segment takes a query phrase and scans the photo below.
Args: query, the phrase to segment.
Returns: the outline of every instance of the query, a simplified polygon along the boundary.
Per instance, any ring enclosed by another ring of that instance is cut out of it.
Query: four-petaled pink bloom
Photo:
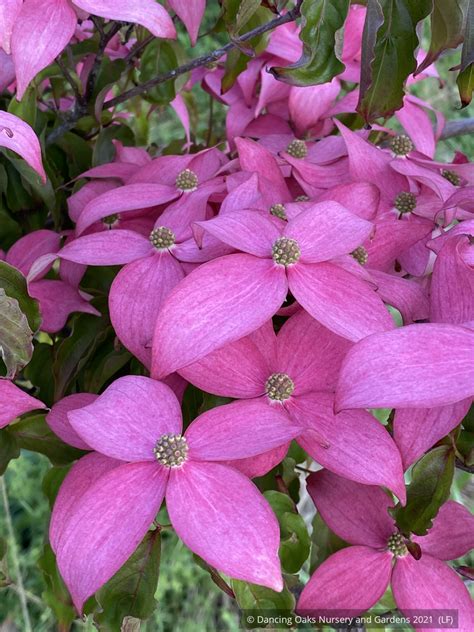
[[[61,488],[52,515],[50,538],[61,574],[70,591],[77,609],[81,612],[85,600],[102,586],[128,559],[151,526],[165,496],[168,514],[177,533],[187,546],[214,567],[232,577],[263,585],[279,591],[283,586],[278,555],[279,527],[272,510],[258,490],[246,476],[228,464],[232,460],[252,457],[287,443],[301,431],[300,426],[292,423],[280,410],[268,407],[265,414],[250,418],[240,402],[215,408],[199,416],[182,435],[181,406],[172,391],[165,385],[149,378],[131,376],[117,379],[101,396],[85,407],[67,412],[72,429],[95,452],[76,462]]]
[[[350,616],[355,616],[371,608],[382,596],[390,583],[396,604],[402,613],[448,610],[458,618],[457,630],[469,632],[474,628],[474,607],[468,591],[461,579],[445,562],[462,556],[474,547],[474,518],[466,508],[451,500],[442,506],[426,536],[412,536],[411,540],[421,548],[421,558],[416,560],[409,552],[406,539],[398,530],[387,510],[394,505],[385,492],[376,487],[362,486],[326,471],[320,471],[308,477],[308,490],[323,519],[334,532],[351,545],[332,555],[316,569],[299,598],[297,609],[302,614],[331,612],[334,617],[337,612],[350,611]],[[434,625],[431,629],[439,629]]]
[[[392,329],[395,325],[388,311],[371,286],[357,274],[352,273],[354,260],[346,256],[356,249],[372,230],[372,224],[354,215],[336,202],[325,202],[311,206],[286,223],[263,213],[247,210],[225,213],[205,222],[197,222],[199,231],[203,231],[242,252],[218,258],[201,266],[186,277],[169,296],[158,317],[153,344],[152,374],[159,378],[188,365],[227,343],[247,335],[262,325],[278,311],[289,290],[304,309],[330,330],[351,340],[358,340],[371,333]]]
[[[301,425],[302,430],[296,440],[315,461],[335,472],[361,483],[383,485],[394,491],[401,500],[405,501],[405,488],[402,464],[398,450],[385,428],[365,410],[351,410],[334,415],[334,391],[341,362],[352,344],[325,328],[302,309],[290,317],[275,336],[271,321],[249,336],[224,346],[179,372],[183,377],[201,389],[218,395],[242,399],[241,408],[257,425],[260,415],[266,415],[268,408],[279,410],[295,423]],[[262,455],[263,467],[269,469],[282,460],[281,450],[276,450],[272,454]],[[253,475],[266,473],[258,470],[260,464],[257,458],[246,466]]]

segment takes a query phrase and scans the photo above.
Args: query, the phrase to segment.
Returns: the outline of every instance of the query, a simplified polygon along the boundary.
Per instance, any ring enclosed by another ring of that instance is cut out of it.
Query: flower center
[[[118,223],[119,218],[120,220],[120,215],[116,213],[105,217],[102,220],[103,224],[109,228],[111,228]]]
[[[442,170],[441,175],[445,178],[455,186],[459,186],[461,182],[461,180],[460,176],[456,173],[452,171],[448,170]]]
[[[390,142],[390,148],[395,155],[400,156],[404,156],[411,152],[415,148],[410,138],[406,135],[402,135],[398,135],[392,138]]]
[[[174,245],[176,239],[174,233],[168,228],[163,226],[154,229],[151,233],[149,237],[150,241],[155,248],[159,250],[167,249]]]
[[[270,209],[270,214],[279,218],[283,220],[287,220],[285,205],[278,203],[277,204],[273,204]]]
[[[172,468],[181,466],[187,459],[188,451],[188,445],[185,437],[179,434],[165,434],[157,441],[153,450],[157,461],[162,465],[166,467]]]
[[[198,183],[198,175],[189,169],[185,169],[179,173],[177,177],[175,182],[177,189],[188,192],[196,190]]]
[[[300,249],[297,241],[286,237],[281,237],[273,244],[272,251],[272,256],[275,263],[286,266],[296,263],[301,255]]]
[[[395,208],[401,213],[410,213],[416,208],[417,202],[416,196],[412,193],[408,192],[400,192],[395,199],[394,204]]]
[[[368,255],[367,250],[362,246],[358,246],[355,250],[351,252],[352,257],[361,265],[365,265],[366,264],[368,259]]]
[[[295,198],[295,202],[305,202],[310,200],[310,197],[306,195],[300,195]]]
[[[402,557],[408,554],[408,550],[403,538],[400,533],[397,532],[392,534],[388,540],[387,545],[389,551],[396,557]]]
[[[282,401],[289,399],[293,392],[295,387],[294,383],[288,375],[284,373],[274,373],[266,380],[265,389],[267,395],[271,400]]]
[[[307,147],[305,141],[297,139],[292,140],[287,147],[286,152],[291,156],[295,158],[305,158],[308,152]]]

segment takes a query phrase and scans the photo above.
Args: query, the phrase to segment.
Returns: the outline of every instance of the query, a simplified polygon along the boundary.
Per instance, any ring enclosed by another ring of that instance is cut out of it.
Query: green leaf
[[[51,378],[52,372],[53,348],[52,344],[35,342],[33,355],[29,363],[25,368],[23,372],[24,378],[36,386],[36,394],[49,408],[54,402],[54,384]]]
[[[443,51],[450,48],[455,48],[463,41],[463,28],[468,4],[468,0],[434,0],[433,5],[433,11],[431,15],[431,36],[430,47],[425,57],[417,69],[416,74],[420,73],[436,60]]]
[[[249,628],[262,627],[262,624],[257,622],[257,615],[265,611],[265,617],[291,615],[295,605],[295,600],[292,594],[286,586],[279,593],[265,587],[256,585],[238,580],[232,580],[231,585],[240,609],[244,611],[242,618],[242,624],[244,628]],[[252,616],[254,621],[249,620]]]
[[[46,209],[54,213],[56,209],[56,196],[49,178],[45,185],[38,174],[23,160],[15,157],[15,155],[10,153],[8,159],[20,176],[24,187],[26,186],[33,197],[39,202],[41,202],[45,205]]]
[[[51,608],[58,623],[58,629],[65,630],[69,630],[72,622],[76,619],[77,615],[68,591],[59,573],[56,562],[55,556],[49,544],[44,547],[43,553],[38,561],[38,566],[42,572],[46,586],[46,588],[42,595],[44,602]]]
[[[225,65],[225,73],[222,82],[222,89],[223,93],[227,92],[234,84],[240,73],[245,70],[250,59],[250,53],[260,54],[266,47],[268,42],[269,34],[265,33],[260,36],[255,37],[245,42],[245,49],[240,50],[239,48],[233,50],[227,55]],[[272,17],[272,13],[267,9],[259,6],[247,22],[247,26],[245,30],[251,30],[260,26],[268,22]],[[248,49],[249,55],[244,53]]]
[[[29,124],[33,128],[35,126],[38,108],[37,107],[37,97],[36,88],[31,84],[25,93],[21,101],[17,101],[17,99],[11,99],[8,108],[8,112],[20,118]]]
[[[141,83],[147,82],[156,76],[180,65],[180,59],[181,59],[179,47],[176,43],[155,39],[145,49],[141,58],[139,75]],[[146,92],[145,98],[153,103],[162,105],[166,105],[172,101],[176,95],[175,81],[170,80],[155,86]]]
[[[96,166],[110,162],[115,158],[116,150],[113,144],[113,140],[120,140],[124,145],[133,146],[135,141],[133,131],[126,125],[113,125],[103,129],[99,134],[94,147],[92,162],[93,166]]]
[[[225,593],[229,596],[233,598],[235,597],[234,593],[216,569],[211,566],[196,554],[193,554],[193,559],[197,565],[208,573],[209,573],[211,579],[216,586]]]
[[[459,72],[456,82],[457,84],[460,96],[462,107],[466,107],[471,103],[472,99],[472,95],[474,88],[474,64],[471,64]]]
[[[440,508],[449,497],[451,485],[454,476],[455,456],[453,448],[447,444],[435,448],[423,456],[414,466],[412,472],[412,481],[408,487],[406,507],[399,506],[393,511],[400,530],[407,536],[411,533],[424,536],[432,525],[432,521],[436,516]]]
[[[324,521],[318,512],[313,520],[311,542],[310,571],[311,575],[329,556],[345,547],[346,543],[330,529]]]
[[[65,443],[58,437],[53,432],[46,423],[44,414],[38,414],[26,418],[16,423],[9,426],[9,430],[16,439],[19,447],[25,449],[43,454],[48,457],[54,465],[61,465],[69,463],[83,455],[84,452],[76,449]]]
[[[70,465],[63,466],[55,466],[50,468],[45,475],[42,482],[42,490],[48,500],[50,508],[52,509],[60,487],[70,469]]]
[[[252,17],[260,6],[262,0],[241,0],[238,9],[233,27],[233,33],[238,34],[243,27],[247,25]],[[252,26],[245,30],[251,30]]]
[[[415,50],[419,44],[416,28],[418,23],[430,13],[432,6],[432,0],[368,0],[366,19],[363,32],[360,92],[357,110],[368,124],[380,117],[387,117],[402,106],[406,79],[416,68]]]
[[[284,67],[274,67],[269,70],[277,79],[296,86],[307,86],[325,83],[344,70],[345,66],[335,54],[338,47],[337,32],[343,27],[350,5],[349,0],[304,0],[301,7],[301,14],[303,18],[303,26],[301,30],[300,37],[303,43],[303,52],[301,58],[294,64]]]
[[[285,494],[275,491],[268,491],[263,494],[270,504],[278,520],[280,528],[280,543],[279,554],[284,571],[291,573],[297,573],[305,562],[310,552],[310,538],[303,519],[297,512],[295,505],[290,497]]]
[[[10,461],[19,457],[20,455],[20,449],[17,440],[11,433],[8,428],[0,429],[0,477],[5,472]]]
[[[29,326],[27,318],[20,308],[18,301],[6,295],[5,290],[0,287],[0,355],[4,362],[7,370],[7,377],[12,378],[16,375],[18,371],[27,365],[33,354],[33,333]]]
[[[33,299],[28,295],[26,279],[19,270],[0,260],[0,287],[5,290],[6,295],[17,300],[21,310],[26,316],[31,329],[34,333],[39,329],[41,322],[41,318],[37,301]]]
[[[85,367],[99,345],[105,340],[111,329],[107,322],[103,318],[86,314],[78,314],[72,317],[70,324],[72,330],[70,335],[54,348],[53,371],[55,386],[55,401],[63,397],[66,391],[81,370]]]
[[[95,615],[96,622],[100,625],[100,629],[114,632],[121,629],[121,624],[125,617],[132,617],[143,620],[149,618],[155,609],[157,604],[154,597],[158,583],[161,549],[161,541],[160,534],[158,530],[148,533],[137,549],[125,564],[107,583],[95,596],[103,611]]]

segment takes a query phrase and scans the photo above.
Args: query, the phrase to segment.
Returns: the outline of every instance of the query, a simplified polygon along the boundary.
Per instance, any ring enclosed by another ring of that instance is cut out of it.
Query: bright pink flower
[[[466,327],[446,324],[417,324],[382,333],[369,336],[355,345],[347,354],[342,365],[336,395],[336,409],[388,407],[421,408],[442,406],[458,402],[474,395],[474,331]]]
[[[433,269],[431,281],[431,321],[458,324],[474,321],[474,263],[472,239],[468,229],[464,235],[462,222],[454,235],[450,231],[439,239],[441,243]],[[430,243],[436,248],[437,239]]]
[[[16,418],[27,412],[34,410],[47,408],[44,403],[34,398],[26,393],[14,384],[9,379],[0,378],[0,429],[6,426]]]
[[[42,320],[41,329],[52,334],[63,328],[70,314],[74,312],[81,312],[100,316],[100,312],[89,303],[91,296],[81,291],[69,282],[68,274],[74,274],[73,269],[60,270],[64,279],[41,279],[47,271],[45,268],[42,275],[37,275],[34,280],[28,282],[28,294],[39,301]],[[8,252],[4,260],[21,271],[24,275],[28,277],[34,263],[40,258],[57,252],[60,247],[61,237],[58,233],[48,230],[38,230],[30,233],[19,239]],[[64,262],[66,266],[71,264]]]
[[[68,418],[68,413],[73,410],[79,409],[87,406],[97,399],[97,395],[86,393],[76,393],[63,398],[52,406],[51,410],[46,417],[46,421],[49,426],[57,436],[70,445],[79,449],[86,450],[92,449],[78,434],[74,429]]]
[[[77,18],[75,8],[108,19],[142,24],[156,36],[175,39],[176,33],[172,20],[162,5],[152,0],[74,0],[73,4],[66,0],[25,0],[15,18],[11,40],[11,47],[16,70],[17,82],[17,97],[20,101],[31,80],[63,51],[75,33]]]
[[[350,411],[334,416],[334,392],[341,361],[352,344],[327,330],[304,311],[300,311],[287,320],[276,337],[271,321],[251,335],[221,348],[181,371],[182,376],[202,390],[222,396],[244,399],[241,406],[244,415],[258,423],[259,414],[265,415],[268,408],[280,410],[303,428],[296,440],[317,462],[333,471],[364,484],[376,484],[388,487],[404,500],[405,489],[401,460],[393,441],[381,424],[365,411]],[[276,462],[268,462],[269,469],[281,460],[281,453],[274,454]]]
[[[59,568],[78,610],[82,611],[84,601],[104,584],[123,564],[133,552],[151,525],[165,496],[169,515],[175,530],[187,546],[217,569],[233,577],[281,590],[282,582],[278,553],[279,529],[275,516],[257,489],[244,475],[222,462],[254,456],[286,443],[299,433],[300,427],[291,423],[286,415],[270,407],[254,421],[242,414],[242,404],[237,402],[210,410],[196,419],[182,436],[182,422],[179,402],[167,386],[148,378],[131,376],[119,379],[91,404],[81,409],[69,412],[70,423],[83,441],[99,453],[86,456],[76,464],[64,483],[53,510],[51,541],[56,551]],[[95,476],[90,478],[91,465]]]
[[[151,366],[151,344],[157,316],[164,301],[170,292],[185,277],[184,263],[199,263],[227,253],[231,249],[210,236],[206,238],[203,249],[199,249],[191,235],[190,220],[185,211],[181,215],[175,204],[173,211],[170,206],[155,222],[155,226],[147,236],[128,229],[102,231],[80,237],[67,244],[59,253],[61,260],[90,265],[113,265],[128,264],[118,273],[112,285],[109,297],[110,316],[117,335],[123,344],[147,366]],[[98,220],[107,216],[113,208],[120,211],[121,216],[126,218],[128,210],[142,209],[148,205],[155,206],[157,189],[162,194],[163,185],[131,184],[105,192],[88,204],[78,219],[78,230],[85,230]],[[208,192],[204,196],[201,214],[199,202],[196,197],[193,205],[183,198],[183,205],[199,217],[205,214]]]
[[[432,609],[458,611],[458,630],[468,632],[474,627],[474,609],[468,590],[457,574],[444,562],[462,556],[474,546],[474,518],[466,508],[451,500],[442,506],[426,536],[414,536],[410,538],[421,547],[421,558],[417,560],[408,553],[405,541],[387,510],[394,505],[380,488],[363,486],[339,477],[327,471],[320,471],[308,477],[308,490],[323,519],[333,531],[351,545],[330,556],[315,572],[301,594],[297,607],[300,613],[319,613],[350,610],[353,617],[369,609],[382,597],[390,582],[395,602],[402,613],[411,610],[419,611]]]
[[[9,55],[11,51],[11,37],[15,21],[22,6],[23,0],[2,0],[0,7],[0,47]]]
[[[0,110],[0,145],[17,153],[39,174],[43,182],[46,182],[46,174],[43,168],[40,143],[34,131],[26,122],[14,115]]]
[[[269,216],[253,211],[227,213],[199,224],[200,228],[230,246],[243,252],[222,257],[201,266],[186,277],[169,297],[158,318],[153,345],[153,371],[156,376],[164,376],[197,360],[227,343],[247,335],[262,325],[278,311],[290,289],[294,297],[314,318],[339,335],[355,341],[373,332],[393,328],[394,324],[382,301],[365,282],[339,265],[339,259],[359,246],[371,231],[372,225],[349,212],[337,203],[326,202],[312,206],[287,223],[281,220],[279,229]]]

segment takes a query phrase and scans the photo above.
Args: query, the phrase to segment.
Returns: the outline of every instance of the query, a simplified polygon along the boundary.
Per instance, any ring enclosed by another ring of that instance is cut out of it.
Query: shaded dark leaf
[[[345,66],[336,55],[337,44],[336,39],[337,32],[342,28],[347,15],[350,4],[349,0],[304,0],[301,7],[301,13],[303,21],[300,37],[303,43],[303,53],[301,58],[295,63],[285,67],[274,67],[269,70],[277,79],[298,86],[307,86],[325,83],[344,70]]]
[[[360,92],[357,110],[368,124],[380,117],[390,116],[396,110],[402,107],[406,79],[416,68],[415,50],[419,44],[416,29],[418,23],[430,13],[432,6],[432,0],[367,0],[367,14],[363,33]]]
[[[414,466],[412,472],[412,480],[407,490],[407,502],[405,507],[399,506],[393,511],[398,526],[405,535],[412,533],[419,535],[426,535],[428,529],[432,528],[432,521],[436,516],[440,508],[449,497],[451,485],[454,473],[455,461],[454,449],[446,444],[435,448],[422,457]]]

